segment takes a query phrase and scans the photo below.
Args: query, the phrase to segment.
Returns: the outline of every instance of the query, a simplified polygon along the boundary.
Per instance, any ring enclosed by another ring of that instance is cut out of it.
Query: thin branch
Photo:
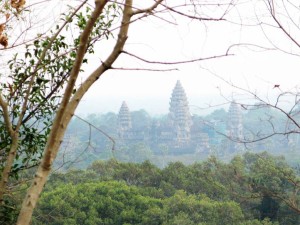
[[[188,14],[175,10],[175,9],[164,4],[160,4],[163,6],[167,9],[175,13],[188,18],[193,19],[199,20],[202,21],[225,21],[227,20],[223,18],[225,14],[222,17],[218,18],[208,18],[202,17],[192,16]]]
[[[142,71],[157,72],[163,72],[178,71],[178,69],[176,68],[164,69],[160,69],[144,68],[133,68],[117,67],[111,67],[111,69],[118,70],[125,70]]]
[[[300,47],[300,43],[293,37],[292,36],[283,26],[279,21],[276,16],[272,13],[271,12],[272,17],[277,24],[279,28],[280,29],[284,32],[287,37],[295,44],[296,44],[299,49]]]
[[[74,114],[73,116],[74,116],[81,120],[89,125],[89,127],[91,127],[95,129],[105,136],[106,137],[112,142],[112,154],[115,150],[115,147],[116,143],[114,139],[115,138],[113,138],[104,131],[101,129],[93,125],[93,124],[82,118],[77,115]]]
[[[124,50],[123,49],[122,53],[126,54],[146,63],[153,64],[171,65],[185,64],[190,63],[196,62],[198,61],[209,60],[224,57],[228,56],[232,56],[235,54],[229,54],[228,52],[225,54],[213,56],[203,58],[199,58],[190,60],[182,61],[167,62],[157,61],[153,61],[142,58],[134,54],[128,52]]]
[[[68,77],[69,73],[68,71],[67,73],[63,75],[61,81],[59,81],[56,85],[51,91],[39,104],[34,107],[35,108],[28,113],[24,118],[22,122],[22,124],[24,124],[30,120],[32,115],[33,115],[42,107],[44,103],[48,101],[53,94],[59,89],[69,76]]]
[[[152,14],[152,11],[160,5],[161,5],[161,3],[165,0],[159,0],[157,1],[151,6],[147,8],[143,9],[139,9],[132,11],[132,15],[135,15],[143,13],[147,13]]]

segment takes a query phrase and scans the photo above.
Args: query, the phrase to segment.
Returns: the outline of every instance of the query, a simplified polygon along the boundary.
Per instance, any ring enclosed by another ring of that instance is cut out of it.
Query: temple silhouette
[[[137,129],[133,127],[132,124],[130,109],[124,100],[118,114],[118,145],[128,145],[140,142],[142,142],[150,146],[153,152],[160,155],[162,151],[166,151],[170,154],[200,153],[209,155],[212,152],[211,143],[220,144],[224,136],[213,134],[215,128],[223,124],[226,128],[223,132],[231,139],[235,140],[235,142],[226,142],[225,147],[228,152],[234,152],[239,151],[240,145],[237,140],[241,139],[243,135],[242,116],[240,106],[234,102],[232,102],[229,108],[229,116],[223,121],[204,121],[194,120],[190,112],[188,99],[184,89],[180,81],[178,80],[172,92],[169,104],[169,112],[166,119],[162,120],[154,120],[150,126]],[[227,122],[225,126],[223,122]]]

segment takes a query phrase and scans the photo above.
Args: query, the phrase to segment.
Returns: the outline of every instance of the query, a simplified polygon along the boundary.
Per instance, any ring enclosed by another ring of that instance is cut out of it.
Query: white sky
[[[123,100],[127,102],[130,110],[144,109],[152,114],[163,114],[168,112],[170,96],[177,80],[181,81],[190,102],[192,113],[205,113],[209,112],[195,107],[205,108],[210,104],[214,105],[225,101],[220,95],[220,89],[224,95],[229,96],[234,90],[211,74],[214,73],[235,84],[265,96],[270,96],[280,92],[290,90],[300,83],[298,72],[299,57],[277,51],[260,51],[263,49],[252,47],[241,46],[234,47],[229,51],[235,55],[231,56],[188,64],[163,67],[144,63],[126,56],[120,57],[114,66],[118,67],[167,69],[176,67],[179,71],[159,72],[112,70],[105,73],[89,91],[78,108],[77,113],[81,114],[110,112],[108,111],[118,112]],[[248,0],[231,2],[239,2],[238,6],[232,8],[227,19],[237,24],[226,22],[206,22],[182,18],[177,15],[159,14],[159,16],[178,24],[174,25],[153,17],[149,17],[135,23],[130,28],[129,36],[125,50],[149,60],[158,61],[179,61],[224,54],[230,45],[241,43],[249,43],[269,47],[278,46],[289,52],[300,53],[300,48],[296,47],[282,32],[269,25],[255,26],[259,23],[266,24],[274,24],[267,13],[264,1]],[[93,70],[100,60],[104,60],[106,56],[110,52],[112,40],[96,46],[96,54],[85,69],[87,73]],[[300,33],[298,28],[299,14],[299,9],[287,8],[298,24],[285,23],[287,20],[282,18],[282,22],[292,34],[300,41]],[[220,14],[219,10],[203,10],[212,15]],[[276,13],[285,13],[283,5],[278,5]],[[273,89],[274,84],[280,84],[281,90]],[[166,2],[183,2],[174,0]],[[290,0],[298,5],[297,1]],[[149,0],[143,3],[153,2]]]
[[[88,93],[78,110],[81,114],[87,109],[91,112],[105,112],[109,111],[118,112],[123,100],[126,100],[131,110],[145,109],[152,114],[162,114],[168,112],[169,98],[177,80],[181,80],[183,86],[189,99],[190,104],[203,108],[210,104],[217,104],[224,101],[219,92],[220,88],[225,95],[229,96],[233,90],[221,80],[213,76],[209,71],[213,72],[227,80],[231,81],[237,85],[257,92],[264,96],[278,94],[279,90],[273,88],[274,84],[280,84],[281,90],[289,90],[299,84],[298,66],[300,58],[277,51],[262,51],[258,48],[235,47],[230,50],[233,56],[188,64],[171,66],[162,68],[178,68],[180,71],[162,72],[130,71],[110,71],[101,78]],[[130,30],[128,42],[125,49],[146,59],[157,61],[177,61],[223,54],[230,45],[240,43],[251,43],[269,47],[273,47],[264,35],[270,37],[272,42],[281,44],[286,49],[295,51],[299,50],[279,31],[271,30],[257,26],[243,26],[235,25],[225,22],[207,22],[193,21],[177,17],[176,21],[178,25],[174,26],[153,18],[136,23]],[[258,24],[255,13],[264,14],[263,8],[255,3],[251,2],[239,10],[239,14],[248,9],[249,16],[241,22],[248,24]],[[126,56],[119,59],[116,65],[128,66],[132,68],[142,68],[145,64]],[[206,113],[206,110],[200,110],[192,106],[190,110],[194,113]],[[233,19],[237,18],[236,9],[230,18]],[[146,65],[146,68],[150,68],[154,65]]]

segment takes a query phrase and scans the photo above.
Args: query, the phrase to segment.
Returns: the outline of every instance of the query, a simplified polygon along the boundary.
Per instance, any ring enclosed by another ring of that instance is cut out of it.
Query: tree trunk
[[[76,81],[78,76],[84,55],[85,54],[89,36],[92,31],[93,27],[107,2],[107,0],[99,0],[94,2],[96,5],[91,17],[87,23],[85,28],[80,37],[80,44],[79,48],[77,52],[77,56],[68,81],[60,106],[53,122],[53,123],[44,152],[42,160],[35,175],[33,182],[28,190],[23,202],[17,221],[17,225],[26,225],[30,224],[33,212],[45,184],[51,171],[52,164],[56,156],[65,133],[66,129],[77,106],[80,101],[76,102],[75,107],[67,107],[72,105],[70,100],[74,87]]]
[[[67,127],[76,109],[82,98],[96,80],[108,69],[109,69],[121,53],[127,39],[128,30],[132,13],[132,0],[126,0],[123,11],[122,25],[121,26],[117,41],[110,55],[87,79],[74,94],[71,100],[69,100],[73,90],[80,67],[74,65],[75,72],[72,70],[62,102],[54,120],[54,122],[48,140],[41,163],[37,171],[31,186],[28,190],[23,202],[20,213],[18,218],[17,225],[26,225],[30,224],[33,211],[49,175],[51,171],[51,167],[59,149],[61,143]],[[98,18],[108,0],[99,0],[95,2],[96,4],[96,8],[94,12]],[[87,28],[81,35],[81,39],[91,32],[91,29]],[[84,47],[80,49],[79,48],[77,56],[83,56],[81,51],[85,51]],[[91,20],[96,19],[92,15]],[[77,63],[81,64],[81,60]],[[91,22],[91,23],[93,27],[93,22]]]
[[[3,204],[4,196],[7,190],[7,185],[9,178],[10,173],[14,160],[15,159],[18,146],[18,137],[15,133],[12,138],[12,143],[10,147],[10,150],[8,154],[4,169],[2,173],[0,184],[0,205],[2,205]]]

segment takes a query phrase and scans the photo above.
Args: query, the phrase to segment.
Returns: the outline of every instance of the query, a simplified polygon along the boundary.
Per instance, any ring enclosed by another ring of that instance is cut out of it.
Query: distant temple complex
[[[197,153],[210,154],[211,150],[210,143],[214,142],[207,133],[208,127],[211,131],[216,124],[209,124],[209,127],[206,122],[193,121],[193,118],[190,112],[188,100],[184,89],[180,81],[177,81],[171,96],[168,116],[165,120],[153,121],[151,125],[142,129],[135,129],[132,125],[130,111],[125,101],[122,104],[118,116],[118,139],[119,144],[124,145],[139,142],[147,143],[155,153],[159,154],[163,150],[167,149],[168,153],[172,154]],[[243,136],[242,121],[242,116],[239,105],[234,102],[230,104],[229,113],[229,118],[227,118],[227,135],[233,139],[241,138]],[[235,151],[239,148],[235,145],[229,146],[227,146],[229,152]]]

